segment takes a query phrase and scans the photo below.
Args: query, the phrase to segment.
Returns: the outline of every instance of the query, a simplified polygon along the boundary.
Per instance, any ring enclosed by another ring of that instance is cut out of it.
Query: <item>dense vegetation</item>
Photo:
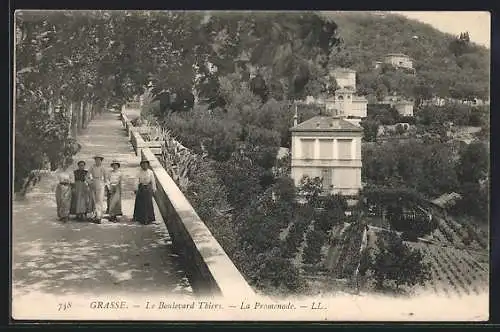
[[[189,179],[189,184],[184,191],[198,213],[215,235],[238,267],[253,285],[268,291],[276,287],[286,292],[307,290],[299,270],[290,262],[296,258],[300,247],[305,247],[300,259],[304,264],[313,265],[320,269],[322,247],[333,224],[343,222],[346,203],[341,197],[332,196],[323,201],[318,197],[322,189],[319,179],[306,180],[298,189],[309,204],[301,205],[295,201],[297,190],[289,177],[276,177],[272,170],[276,163],[276,154],[280,144],[280,133],[274,128],[280,128],[279,117],[280,109],[274,109],[278,119],[276,124],[271,117],[266,120],[260,113],[276,107],[277,102],[273,100],[260,104],[244,86],[238,91],[233,91],[227,105],[229,112],[216,111],[204,112],[196,106],[194,110],[186,113],[171,113],[163,117],[163,125],[168,127],[173,135],[187,147],[205,157]],[[245,105],[255,105],[254,113],[245,109]],[[314,207],[324,207],[322,211],[315,211]]]
[[[487,145],[483,142],[479,141],[469,144],[464,144],[455,149],[451,144],[435,143],[430,144],[413,140],[403,143],[393,141],[365,146],[362,151],[363,157],[362,179],[369,184],[388,187],[413,189],[429,199],[435,198],[443,193],[456,192],[462,195],[463,199],[457,203],[456,212],[466,213],[477,217],[485,224],[488,220],[488,199],[489,188],[487,183],[489,171],[489,161]]]
[[[366,262],[366,269],[372,274],[377,288],[382,289],[389,288],[392,282],[397,290],[401,285],[412,286],[419,284],[423,285],[426,281],[430,279],[430,265],[423,261],[423,255],[420,250],[411,248],[406,244],[397,236],[392,233],[379,233],[376,241],[377,253],[373,255],[368,255]]]

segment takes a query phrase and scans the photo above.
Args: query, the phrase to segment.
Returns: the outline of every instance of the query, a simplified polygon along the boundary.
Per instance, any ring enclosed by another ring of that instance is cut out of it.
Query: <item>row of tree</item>
[[[74,140],[75,135],[83,129],[94,115],[113,100],[113,95],[120,101],[124,97],[115,93],[120,90],[120,77],[116,63],[121,54],[114,44],[113,23],[109,13],[97,11],[89,12],[76,12],[60,11],[56,12],[18,11],[15,17],[15,92],[15,190],[21,189],[24,180],[31,170],[44,168],[48,160],[52,170],[60,166],[78,150]]]

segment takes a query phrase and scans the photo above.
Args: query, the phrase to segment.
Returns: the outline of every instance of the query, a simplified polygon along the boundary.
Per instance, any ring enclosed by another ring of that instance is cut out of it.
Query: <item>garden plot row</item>
[[[474,231],[469,232],[465,227],[453,220],[447,220],[437,217],[438,223],[438,229],[433,232],[432,237],[441,242],[448,242],[456,246],[461,247],[466,247],[470,248],[474,250],[482,250],[487,249],[488,245],[486,239],[480,236]]]
[[[486,290],[488,286],[488,275],[487,270],[465,251],[451,248],[444,248],[440,246],[417,243],[410,243],[411,246],[421,249],[425,260],[430,263],[431,271],[431,279],[428,284],[436,293],[450,296],[453,295],[467,295],[478,294]]]
[[[337,268],[336,273],[338,278],[346,278],[351,277],[355,270],[359,261],[360,255],[360,249],[362,238],[362,232],[359,225],[352,223],[347,229],[344,233],[343,239],[341,242],[341,247],[339,256],[337,262]]]
[[[351,224],[347,223],[340,224],[334,225],[331,231],[329,240],[325,244],[324,250],[325,254],[325,258],[324,265],[329,271],[335,270],[343,245],[345,238],[344,238],[346,230],[350,227]]]

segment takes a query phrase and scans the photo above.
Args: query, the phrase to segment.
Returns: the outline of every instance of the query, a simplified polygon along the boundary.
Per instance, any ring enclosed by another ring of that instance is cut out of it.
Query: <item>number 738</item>
[[[58,311],[65,311],[71,308],[71,302],[66,302],[64,303],[59,303],[58,306]]]

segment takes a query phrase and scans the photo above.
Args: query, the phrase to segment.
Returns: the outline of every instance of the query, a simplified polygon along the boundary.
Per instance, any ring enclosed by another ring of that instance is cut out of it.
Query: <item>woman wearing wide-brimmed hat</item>
[[[104,158],[100,155],[94,156],[95,164],[90,167],[89,172],[91,179],[91,183],[90,187],[91,191],[91,196],[94,204],[94,212],[93,221],[100,224],[104,211],[104,198],[105,186],[107,178],[106,171],[102,164]]]
[[[112,171],[108,173],[107,194],[107,212],[109,215],[109,221],[116,221],[118,216],[122,216],[121,197],[121,192],[122,174],[120,170],[120,164],[116,159],[111,162]]]
[[[73,190],[72,203],[71,213],[76,215],[76,220],[84,220],[89,212],[90,214],[93,209],[90,190],[89,185],[90,180],[90,176],[89,172],[85,169],[86,161],[79,161],[77,165],[78,165],[78,169],[73,172],[75,181],[73,186]]]
[[[133,219],[142,224],[151,224],[155,219],[153,204],[152,200],[154,192],[156,192],[156,184],[154,174],[149,168],[149,161],[146,159],[142,159],[140,163],[141,168],[137,174],[136,185],[136,190],[133,190],[136,194]]]

